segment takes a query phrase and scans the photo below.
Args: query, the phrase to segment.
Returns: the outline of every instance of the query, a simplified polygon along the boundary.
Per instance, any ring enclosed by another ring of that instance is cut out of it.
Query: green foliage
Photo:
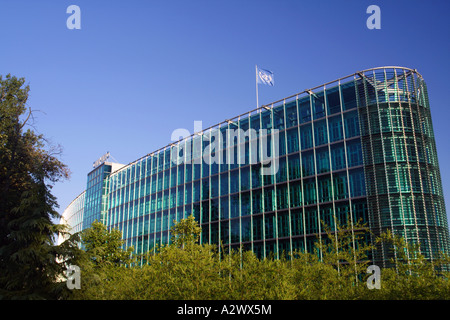
[[[88,259],[92,262],[95,267],[100,267],[103,265],[108,264],[114,266],[120,266],[131,262],[130,258],[133,248],[131,247],[126,250],[122,250],[123,243],[121,231],[115,229],[108,231],[105,225],[96,220],[92,223],[91,228],[84,230],[81,235],[82,240]]]
[[[450,299],[450,273],[441,270],[450,266],[450,260],[448,256],[443,255],[435,259],[431,262],[425,259],[423,255],[420,251],[420,245],[408,243],[402,238],[393,234],[389,231],[381,235],[377,241],[382,243],[395,251],[395,258],[391,259],[392,268],[386,268],[382,270],[384,286],[382,283],[381,289],[374,292],[375,298],[380,299]]]
[[[184,219],[172,226],[171,231],[172,236],[171,241],[174,245],[183,248],[187,244],[193,244],[198,242],[200,238],[201,229],[202,228],[195,223],[195,219],[192,215],[185,219]]]
[[[92,281],[92,270],[82,265],[82,289],[72,296],[77,299],[184,299],[188,300],[225,299],[265,300],[330,299],[450,299],[448,273],[435,273],[433,267],[417,254],[417,260],[399,261],[398,270],[386,268],[381,270],[381,289],[369,290],[366,285],[368,260],[367,255],[371,247],[363,244],[362,239],[366,231],[363,226],[356,225],[353,231],[347,226],[336,226],[336,232],[327,230],[327,236],[317,243],[316,251],[312,253],[296,252],[289,258],[259,260],[252,252],[240,251],[225,252],[223,248],[211,245],[198,244],[200,229],[192,216],[179,222],[171,228],[172,240],[171,244],[158,247],[151,253],[141,256],[135,256],[134,261],[125,268],[123,262],[119,264],[105,263],[97,265],[97,281]],[[389,235],[384,235],[380,241],[396,241],[397,249],[404,249],[407,244]],[[95,246],[107,247],[104,241],[90,241],[91,253]],[[106,229],[96,228],[96,233],[104,233]]]
[[[0,76],[0,243],[0,299],[55,299],[65,296],[65,284],[58,281],[66,267],[66,263],[70,261],[78,251],[73,238],[60,246],[54,244],[56,234],[66,232],[64,226],[54,224],[51,220],[60,218],[55,209],[58,207],[55,197],[51,194],[52,183],[69,176],[69,171],[56,157],[60,152],[59,148],[48,147],[44,137],[25,127],[32,118],[32,111],[27,109],[26,105],[30,86],[25,85],[25,80],[8,75],[4,78]]]
[[[124,267],[132,262],[131,255],[133,251],[132,246],[124,251],[122,236],[120,231],[115,229],[108,231],[105,225],[96,220],[92,223],[91,227],[83,231],[80,235],[82,247],[84,248],[83,254],[79,255],[73,263],[80,267],[82,280],[82,291],[76,290],[72,290],[72,298],[77,299],[100,299],[106,296],[111,289],[107,290],[107,285],[110,284],[116,285],[118,281],[131,270]]]

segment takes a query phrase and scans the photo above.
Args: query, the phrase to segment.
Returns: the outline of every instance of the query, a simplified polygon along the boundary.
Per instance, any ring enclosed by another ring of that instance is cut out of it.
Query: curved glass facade
[[[96,169],[103,172],[99,181],[89,183],[88,190],[99,183],[90,201],[101,205],[95,210],[91,204],[84,229],[95,219],[104,221],[108,227],[122,230],[126,246],[134,246],[136,253],[148,252],[158,244],[168,243],[170,239],[169,230],[175,221],[193,214],[202,227],[201,241],[205,243],[222,244],[221,249],[240,248],[253,251],[261,258],[271,255],[278,257],[296,250],[312,251],[316,240],[325,236],[322,221],[334,231],[337,222],[352,225],[359,221],[367,223],[375,236],[387,229],[412,241],[421,243],[423,252],[429,259],[438,251],[449,252],[448,228],[425,84],[420,74],[411,69],[396,67],[385,67],[366,70],[283,99],[228,120],[158,150],[117,170],[102,169],[105,164]],[[375,261],[382,263],[388,258],[386,249],[380,247],[371,254]],[[367,236],[366,241],[374,240]]]
[[[449,244],[448,227],[437,155],[426,85],[422,77],[414,70],[398,68],[387,68],[368,71],[361,75],[362,80],[358,84],[359,114],[361,130],[361,141],[363,150],[371,228],[375,235],[387,229],[411,242],[420,244],[421,252],[428,258],[434,258],[441,251],[449,253]],[[385,261],[389,255],[387,249],[380,246],[375,252],[374,260]]]
[[[70,227],[69,233],[73,234],[79,232],[83,230],[83,223],[85,203],[85,196],[86,192],[84,190],[80,195],[75,198],[64,211],[61,218],[61,223],[62,223]],[[58,244],[65,240],[61,235],[58,239]]]

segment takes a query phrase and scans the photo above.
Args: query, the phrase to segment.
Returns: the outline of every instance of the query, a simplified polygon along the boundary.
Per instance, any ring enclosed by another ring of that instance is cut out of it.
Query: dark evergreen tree
[[[56,210],[58,206],[55,198],[51,192],[52,184],[69,176],[69,169],[57,158],[61,148],[49,148],[43,135],[35,133],[29,125],[32,118],[32,111],[27,106],[29,87],[23,78],[19,79],[8,74],[5,78],[0,76],[0,299],[54,299],[63,297],[66,290],[63,276],[67,265],[78,251],[73,237],[62,245],[56,245],[56,238],[59,233],[65,232],[64,226],[53,223],[60,217]]]

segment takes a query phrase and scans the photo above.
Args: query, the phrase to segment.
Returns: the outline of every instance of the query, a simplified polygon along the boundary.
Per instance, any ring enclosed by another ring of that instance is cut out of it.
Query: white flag
[[[257,73],[258,84],[259,83],[265,84],[267,85],[274,86],[274,79],[273,72],[272,72],[268,70],[258,68]]]

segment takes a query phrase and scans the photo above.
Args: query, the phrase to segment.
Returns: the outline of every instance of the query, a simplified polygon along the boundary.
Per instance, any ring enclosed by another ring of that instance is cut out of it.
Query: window
[[[220,195],[225,195],[229,193],[228,186],[228,173],[224,173],[220,175]]]
[[[303,213],[301,209],[296,209],[298,210],[292,210],[291,213],[291,221],[292,235],[294,236],[301,235],[304,233],[303,226]]]
[[[239,170],[235,170],[230,172],[230,194],[233,193],[239,192],[239,185],[240,181],[239,176]]]
[[[261,113],[259,113],[250,117],[250,127],[255,130],[259,130],[260,128],[260,117]]]
[[[290,225],[289,212],[287,211],[283,212],[278,214],[278,236],[279,238],[284,237],[288,237],[290,233]]]
[[[261,113],[261,121],[262,123],[261,128],[263,129],[267,129],[267,134],[271,133],[272,125],[272,115],[271,111],[266,111]]]
[[[327,109],[328,115],[334,114],[339,112],[341,111],[340,104],[339,89],[338,87],[326,90],[327,92]]]
[[[215,221],[219,219],[219,199],[217,198],[211,200],[210,211],[211,217],[211,221]]]
[[[347,138],[353,137],[359,135],[359,124],[357,112],[349,112],[351,113],[346,113],[344,117],[345,125],[345,133]]]
[[[363,164],[362,158],[362,154],[361,145],[359,141],[352,141],[347,144],[347,148],[348,164],[349,167],[361,165]]]
[[[261,190],[254,190],[252,193],[252,203],[251,201],[252,209],[252,213],[254,214],[261,213],[262,211],[262,203]]]
[[[235,220],[231,220],[231,243],[235,243],[240,241],[240,228],[239,219],[233,219]]]
[[[305,205],[314,204],[316,203],[316,188],[315,179],[311,178],[304,181],[304,195]]]
[[[229,244],[229,223],[227,222],[221,222],[220,225],[221,240],[223,244]]]
[[[302,156],[303,176],[307,176],[314,175],[315,171],[314,166],[314,155],[313,151],[309,151],[302,153]]]
[[[319,230],[318,225],[317,208],[306,208],[305,211],[306,231],[307,235],[308,234],[318,233]]]
[[[220,219],[228,219],[229,217],[229,201],[228,196],[226,196],[221,198],[220,199]]]
[[[240,205],[239,194],[235,194],[230,196],[230,216],[231,218],[238,217],[239,215],[240,209]]]
[[[252,165],[251,168],[251,176],[252,188],[256,188],[261,186],[261,181],[260,166],[258,165]]]
[[[284,130],[285,125],[284,116],[284,110],[282,105],[281,107],[277,107],[273,109],[273,115],[274,129]]]
[[[329,228],[330,230],[334,230],[335,226],[334,215],[334,213],[332,205],[328,204],[326,205],[321,205],[320,208],[320,217],[321,219],[324,223],[326,228]]]
[[[254,216],[253,219],[253,240],[262,240],[263,238],[263,216],[261,215],[257,216]]]
[[[203,201],[201,205],[202,205],[202,223],[208,223],[209,221],[209,201]]]
[[[302,203],[301,198],[302,198],[301,191],[301,182],[293,182],[295,183],[290,183],[290,207],[292,208],[301,206]]]
[[[318,181],[319,201],[320,202],[325,202],[332,201],[332,189],[330,177],[320,177]]]
[[[194,182],[193,187],[193,202],[197,202],[200,201],[200,195],[201,187],[199,179],[198,181]]]
[[[267,214],[269,215],[265,215],[264,221],[265,229],[265,238],[267,239],[271,239],[276,237],[276,232],[275,225],[276,223],[274,214]]]
[[[300,159],[299,154],[294,154],[288,157],[289,176],[289,179],[292,180],[300,178]]]
[[[329,172],[330,169],[329,160],[330,162],[328,148],[322,148],[316,150],[316,159],[317,171],[318,173],[322,173]]]
[[[311,124],[307,124],[309,125],[302,126],[300,127],[301,143],[301,149],[303,150],[308,149],[313,147],[312,130]]]
[[[343,110],[348,110],[356,107],[357,105],[357,101],[355,89],[355,85],[353,82],[349,83],[348,83],[341,86],[342,97],[343,103]]]
[[[241,178],[240,185],[241,191],[244,191],[250,189],[250,167],[248,166],[244,168],[241,168],[240,171],[240,180]]]
[[[285,209],[289,207],[288,198],[288,193],[287,186],[286,184],[282,184],[284,185],[277,186],[276,193],[277,191],[277,202],[276,206],[277,210]]]
[[[283,157],[279,159],[279,166],[278,171],[276,174],[276,181],[277,183],[286,181],[287,179],[287,166],[286,157]]]
[[[201,180],[202,182],[202,189],[201,187],[202,193],[202,200],[206,200],[210,198],[209,194],[210,190],[209,183],[209,179],[207,178],[205,178]]]
[[[345,144],[341,143],[340,144],[331,146],[331,154],[332,166],[332,170],[337,170],[345,168],[345,158],[344,145]]]
[[[294,101],[289,103],[285,105],[286,113],[286,128],[296,127],[298,123],[297,118],[297,108],[296,101]]]
[[[324,94],[323,92],[319,92],[319,93],[312,95],[312,99],[314,114],[314,119],[318,119],[324,117],[325,115],[325,107]]]
[[[303,123],[305,123],[311,121],[311,109],[310,105],[309,96],[304,98],[303,98],[297,102],[299,102],[299,112],[300,124]]]
[[[286,147],[285,131],[282,131],[278,133],[278,138],[275,138],[278,140],[273,139],[276,144],[274,148],[278,148],[278,154],[279,156],[284,155],[286,154],[287,146]],[[274,147],[270,142],[272,141],[270,140],[268,140],[269,144],[267,146],[271,148]],[[277,143],[276,143],[277,141],[279,142]]]
[[[275,205],[276,205],[274,197],[274,192],[273,188],[265,188],[264,191],[264,206],[265,212],[272,211],[276,210],[275,209]]]
[[[334,196],[336,200],[348,198],[347,179],[346,173],[338,173],[340,174],[335,174],[334,173],[333,178]]]
[[[299,147],[298,130],[297,128],[292,128],[287,131],[287,148],[288,154],[299,151]]]
[[[330,142],[333,142],[338,141],[343,139],[342,125],[342,121],[341,116],[336,116],[329,119],[329,130]]]
[[[358,169],[359,170],[354,170],[349,172],[350,186],[351,197],[356,197],[365,195],[365,186],[364,173],[363,171]]]
[[[218,175],[216,175],[211,177],[211,187],[210,185],[211,198],[214,198],[218,196],[219,194],[219,179]]]
[[[243,216],[250,215],[251,213],[250,192],[245,192],[243,193],[241,193],[241,216]]]
[[[192,201],[192,183],[189,183],[185,185],[185,194],[184,201],[185,199],[185,204],[190,204]],[[181,191],[180,189],[179,192]]]
[[[317,122],[314,123],[314,129],[315,137],[314,135],[315,140],[315,142],[314,140],[316,146],[322,145],[327,143],[328,141],[326,126],[326,121],[324,120]]]
[[[241,240],[242,242],[246,242],[251,241],[251,221],[250,217],[246,217],[241,219]]]

